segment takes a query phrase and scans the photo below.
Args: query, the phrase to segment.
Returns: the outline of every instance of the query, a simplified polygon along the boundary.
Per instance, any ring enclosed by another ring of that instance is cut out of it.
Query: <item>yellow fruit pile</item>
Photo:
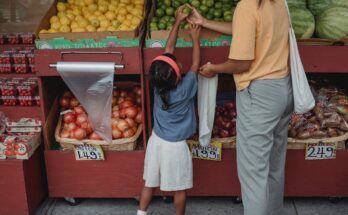
[[[56,6],[58,11],[57,15],[50,18],[50,28],[39,31],[43,33],[66,32],[91,32],[114,31],[126,31],[135,29],[140,23],[143,17],[144,5],[144,0],[68,0],[67,3],[58,2]]]

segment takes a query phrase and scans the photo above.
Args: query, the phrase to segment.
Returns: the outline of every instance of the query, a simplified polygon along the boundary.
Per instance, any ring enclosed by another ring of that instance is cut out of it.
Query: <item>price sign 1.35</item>
[[[192,156],[194,158],[200,159],[217,161],[221,161],[222,153],[222,143],[217,142],[213,142],[208,146],[204,147],[202,146],[198,143],[190,143],[190,147]]]
[[[95,145],[89,144],[83,143],[85,144],[77,145],[74,147],[75,155],[76,160],[105,160],[103,151],[100,145]]]
[[[306,146],[306,152],[305,159],[308,160],[314,160],[331,159],[335,159],[336,157],[336,155],[337,143],[326,143],[320,142],[318,143],[307,143]]]

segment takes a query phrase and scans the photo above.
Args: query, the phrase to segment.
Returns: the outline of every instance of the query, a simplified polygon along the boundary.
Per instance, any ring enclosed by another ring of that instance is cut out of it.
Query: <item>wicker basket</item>
[[[345,147],[345,143],[348,138],[348,132],[345,133],[345,134],[341,136],[328,138],[316,139],[309,139],[299,140],[301,139],[288,138],[288,149],[305,149],[306,147],[306,143],[317,143],[321,142],[326,143],[337,143],[337,149],[344,149]]]
[[[224,149],[235,148],[236,144],[236,137],[234,136],[235,137],[219,138],[215,138],[211,139],[211,142],[216,142],[214,141],[222,143],[222,148]],[[189,144],[194,143],[192,144],[196,144],[200,141],[192,140],[187,140],[188,145]]]
[[[64,138],[60,137],[60,135],[62,124],[62,116],[60,116],[55,132],[55,138],[58,143],[59,141],[60,147],[61,145],[62,150],[74,150],[74,145],[80,145],[82,141],[84,143],[100,145],[103,149],[105,151],[133,151],[136,147],[137,140],[140,135],[142,132],[142,124],[139,125],[137,131],[134,136],[133,136],[129,138],[125,138],[113,140],[111,144],[107,143],[106,141],[90,140],[85,140],[81,141],[74,139],[68,138]]]

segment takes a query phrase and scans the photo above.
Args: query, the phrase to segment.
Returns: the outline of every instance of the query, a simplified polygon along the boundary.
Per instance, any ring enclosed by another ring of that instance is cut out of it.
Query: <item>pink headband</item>
[[[176,62],[172,59],[166,56],[162,55],[160,55],[153,59],[153,62],[158,60],[163,61],[169,64],[174,70],[177,76],[176,83],[176,84],[180,81],[181,77],[180,69],[179,68]]]

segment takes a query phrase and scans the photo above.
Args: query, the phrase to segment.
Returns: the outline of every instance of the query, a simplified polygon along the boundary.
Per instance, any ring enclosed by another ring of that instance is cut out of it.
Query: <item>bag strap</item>
[[[288,8],[287,0],[284,0],[288,15],[289,19],[289,24],[290,28],[292,28],[292,24],[291,19],[289,7]]]

